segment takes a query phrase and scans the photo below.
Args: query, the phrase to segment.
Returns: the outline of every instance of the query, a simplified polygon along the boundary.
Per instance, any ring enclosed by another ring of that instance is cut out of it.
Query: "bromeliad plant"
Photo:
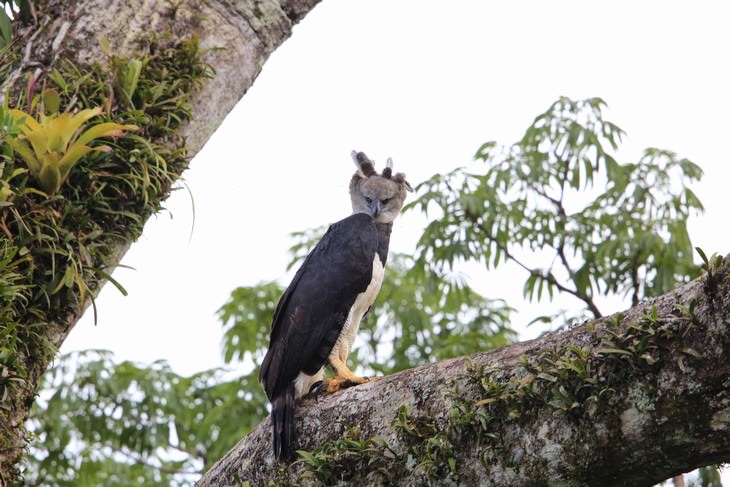
[[[42,190],[49,196],[55,194],[60,188],[74,166],[82,157],[92,151],[107,152],[111,150],[109,146],[103,145],[92,147],[88,144],[101,137],[124,135],[124,131],[138,131],[138,126],[108,122],[92,124],[84,130],[84,124],[103,112],[100,107],[80,110],[76,113],[58,113],[58,95],[53,91],[44,92],[45,106],[52,107],[50,116],[41,113],[39,122],[29,114],[19,109],[11,109],[10,114],[20,126],[21,135],[14,138],[10,137],[6,141],[27,165]]]

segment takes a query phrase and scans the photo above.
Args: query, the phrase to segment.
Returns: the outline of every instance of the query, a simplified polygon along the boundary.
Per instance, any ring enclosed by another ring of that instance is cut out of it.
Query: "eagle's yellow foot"
[[[338,357],[334,356],[330,356],[328,361],[335,373],[334,377],[317,382],[310,387],[309,394],[316,394],[324,392],[329,393],[333,393],[343,389],[357,385],[366,383],[378,379],[375,377],[362,377],[354,374],[347,366],[345,362]]]
[[[336,376],[326,381],[325,392],[329,393],[333,393],[343,389],[368,382],[369,378],[365,377],[353,376],[346,377]]]
[[[318,382],[311,386],[309,393],[311,394],[328,393],[334,393],[347,388],[379,379],[379,377],[361,377],[353,375],[347,377],[337,376]]]

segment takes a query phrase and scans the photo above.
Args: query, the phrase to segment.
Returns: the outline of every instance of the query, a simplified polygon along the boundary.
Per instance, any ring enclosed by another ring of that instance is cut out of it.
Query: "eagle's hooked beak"
[[[370,203],[371,210],[372,212],[373,218],[377,218],[380,213],[381,213],[382,207],[381,202],[377,199],[376,199]]]

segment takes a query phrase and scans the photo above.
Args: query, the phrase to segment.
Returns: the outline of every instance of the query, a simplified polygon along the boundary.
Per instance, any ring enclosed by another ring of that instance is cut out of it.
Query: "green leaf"
[[[50,73],[49,76],[52,81],[63,91],[68,91],[69,87],[65,80],[63,76],[57,69],[53,69]]]
[[[112,277],[112,275],[105,272],[101,270],[97,270],[98,274],[104,279],[105,279],[113,284],[118,290],[122,295],[126,297],[128,293],[124,287],[117,280]]]
[[[705,267],[709,267],[709,260],[706,255],[704,251],[699,247],[695,247],[695,249],[704,263]]]
[[[625,350],[616,348],[608,347],[601,347],[596,349],[596,353],[607,355],[625,355],[629,356],[634,355],[629,351]]]
[[[704,207],[699,199],[691,189],[686,188],[684,192],[685,197],[685,201],[688,208],[697,210],[701,211],[704,210]]]
[[[702,355],[691,347],[684,347],[680,350],[684,353],[690,355],[695,358],[702,358]]]
[[[43,101],[46,113],[50,114],[54,114],[59,112],[60,108],[60,97],[57,91],[53,89],[47,89],[42,92]]]
[[[100,36],[98,40],[99,41],[99,45],[102,51],[105,55],[110,56],[112,55],[109,40],[104,36]]]
[[[296,452],[304,461],[306,463],[314,467],[318,467],[319,466],[321,462],[312,454],[304,450],[297,450]]]
[[[12,40],[13,35],[11,21],[4,9],[5,8],[0,8],[0,49],[4,48],[5,46],[9,45]]]

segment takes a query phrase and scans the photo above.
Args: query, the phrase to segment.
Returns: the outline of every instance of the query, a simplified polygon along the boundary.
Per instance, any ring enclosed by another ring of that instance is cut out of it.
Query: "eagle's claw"
[[[316,395],[320,393],[325,389],[326,389],[327,385],[323,380],[321,380],[316,382],[311,386],[307,395]]]
[[[379,377],[361,377],[353,376],[356,380],[343,377],[338,376],[331,378],[322,380],[316,382],[311,386],[307,395],[317,395],[323,393],[333,393],[343,389],[362,384],[379,379]]]

